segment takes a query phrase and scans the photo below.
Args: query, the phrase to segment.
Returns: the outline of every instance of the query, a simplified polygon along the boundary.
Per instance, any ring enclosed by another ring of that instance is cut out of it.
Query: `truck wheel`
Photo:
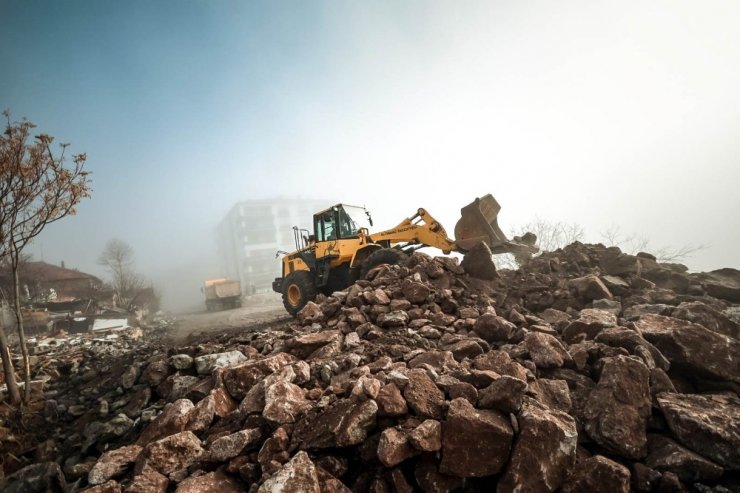
[[[366,279],[369,272],[374,268],[382,264],[397,265],[401,265],[404,261],[406,257],[402,251],[391,248],[384,248],[374,252],[369,255],[362,265],[361,274],[360,279]]]
[[[289,313],[294,316],[310,301],[314,300],[318,292],[315,284],[314,277],[309,271],[295,271],[287,276],[282,283],[282,297],[284,306]]]

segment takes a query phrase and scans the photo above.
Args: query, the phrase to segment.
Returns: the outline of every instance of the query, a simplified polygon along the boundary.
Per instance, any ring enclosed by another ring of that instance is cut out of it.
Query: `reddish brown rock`
[[[262,414],[265,418],[274,423],[281,424],[294,423],[299,416],[306,410],[311,407],[311,403],[305,397],[305,391],[296,385],[283,381],[278,381],[267,389],[265,395],[265,405]]]
[[[341,345],[342,339],[341,333],[336,330],[327,330],[308,334],[297,337],[286,342],[286,348],[288,352],[302,359],[306,359],[313,353],[324,346],[331,344],[337,345]]]
[[[313,323],[319,323],[325,320],[325,316],[320,306],[312,301],[309,301],[297,314],[298,321],[303,325],[309,325]]]
[[[378,410],[378,406],[375,401],[369,400],[359,403],[349,399],[343,399],[328,408],[309,412],[297,422],[293,435],[293,441],[305,449],[352,446],[362,443],[367,437],[368,431],[374,427]]]
[[[592,300],[607,299],[611,300],[613,297],[610,291],[598,277],[593,274],[571,280],[567,283],[577,292],[577,295],[588,300]]]
[[[515,325],[504,318],[491,313],[485,313],[477,318],[474,326],[474,331],[483,339],[488,342],[505,342],[509,340],[517,329]]]
[[[166,493],[168,487],[169,481],[167,477],[155,471],[149,471],[135,476],[130,484],[125,488],[125,493]]]
[[[201,458],[203,451],[200,440],[190,431],[185,431],[164,438],[147,445],[138,458],[135,469],[136,474],[153,470],[162,474],[166,475],[185,468]]]
[[[409,442],[409,438],[407,433],[397,428],[392,427],[386,429],[382,432],[378,443],[377,454],[379,460],[387,467],[392,467],[419,453],[416,449],[413,448]]]
[[[321,467],[316,467],[317,475],[319,481],[321,493],[351,493],[353,492],[339,480]]]
[[[740,471],[740,399],[731,394],[699,395],[672,393],[664,393],[657,396],[658,403],[672,432],[683,445],[729,470]]]
[[[690,373],[695,373],[713,378],[740,384],[740,341],[710,330],[702,326],[683,320],[657,315],[645,315],[634,323],[644,338],[653,344],[667,358],[671,361],[674,369],[683,369]]]
[[[498,377],[489,385],[478,392],[478,403],[479,407],[489,409],[497,409],[506,413],[516,413],[521,407],[525,392],[527,388],[527,383],[519,379],[506,375]]]
[[[278,471],[263,483],[258,490],[258,493],[321,493],[321,489],[316,467],[305,452],[300,451],[286,464]]]
[[[163,357],[162,357],[150,362],[144,371],[143,371],[139,380],[141,382],[153,387],[157,386],[163,382],[171,372],[171,369],[167,360]]]
[[[184,399],[180,399],[172,403],[166,405],[160,415],[156,418],[146,427],[137,440],[137,444],[144,445],[148,443],[173,434],[184,431],[190,419],[191,412],[194,408],[193,404],[190,400]]]
[[[27,466],[11,474],[4,478],[0,478],[0,491],[10,493],[43,492],[61,493],[67,491],[67,486],[64,474],[58,464],[54,462],[42,462]]]
[[[425,452],[435,452],[441,449],[441,425],[439,421],[428,419],[412,430],[408,434],[409,442],[415,449]]]
[[[408,364],[408,368],[416,368],[426,364],[438,371],[453,369],[457,368],[459,365],[450,351],[440,351],[430,350],[422,353],[410,360]]]
[[[379,392],[376,399],[378,406],[378,414],[381,416],[405,416],[408,412],[408,408],[406,402],[397,386],[393,383],[389,383],[382,387]]]
[[[740,338],[740,325],[732,320],[722,313],[704,303],[698,302],[684,302],[678,305],[670,314],[671,317],[686,320],[695,323],[713,331],[735,338]]]
[[[118,482],[114,480],[107,481],[108,482],[82,490],[86,493],[121,493],[121,488]]]
[[[436,460],[432,457],[424,456],[416,463],[414,470],[414,477],[424,493],[450,493],[454,491],[458,491],[463,485],[463,479],[457,477],[444,474],[439,471]]]
[[[558,410],[568,413],[571,411],[572,403],[567,382],[564,380],[554,380],[541,378],[531,382],[528,386],[528,393],[537,400],[553,410]]]
[[[649,389],[649,371],[641,361],[630,357],[618,356],[603,359],[603,367],[598,384],[590,393],[584,408],[585,430],[592,439],[608,450],[628,458],[637,459],[644,457],[647,453],[647,442],[646,431],[647,421],[651,411],[651,403]]]
[[[476,410],[466,399],[456,399],[451,401],[446,421],[442,424],[442,460],[440,464],[440,472],[457,477],[482,477],[498,473],[507,462],[511,448],[513,431],[508,419],[496,411]]]
[[[539,332],[530,332],[525,336],[524,343],[531,359],[538,368],[557,368],[572,360],[568,352],[560,341],[551,335],[546,334]]]
[[[221,437],[213,441],[207,451],[205,458],[210,461],[217,462],[224,462],[241,454],[244,450],[253,445],[257,444],[262,437],[262,432],[258,429],[245,429],[232,434]]]
[[[578,342],[580,338],[591,339],[595,338],[598,333],[605,328],[617,326],[617,317],[612,313],[608,311],[597,309],[585,309],[581,311],[578,319],[570,323],[563,331],[562,336],[565,341],[569,343]]]
[[[461,267],[472,277],[483,280],[493,280],[499,277],[495,266],[490,248],[483,242],[478,242],[466,252],[461,263]]]
[[[88,475],[88,483],[92,485],[97,485],[102,484],[109,480],[121,476],[136,460],[139,454],[142,450],[142,447],[138,445],[130,445],[106,452],[100,457]]]
[[[630,353],[640,357],[650,369],[657,368],[668,370],[670,367],[670,363],[656,347],[642,337],[637,331],[622,327],[606,328],[595,337],[595,341],[601,343],[614,347],[621,347],[627,349]]]
[[[269,375],[281,369],[282,367],[295,361],[295,357],[286,353],[279,353],[260,360],[250,361],[222,369],[221,373],[225,387],[232,397],[239,400],[243,399],[252,386]]]
[[[273,435],[264,442],[258,453],[257,460],[263,471],[269,473],[274,472],[270,466],[276,463],[282,464],[287,461],[290,457],[287,452],[290,440],[284,427],[279,427],[273,434]]]
[[[554,491],[562,485],[575,460],[578,435],[575,422],[568,414],[558,411],[550,411],[537,401],[529,399],[524,404],[518,416],[520,431],[507,469],[497,488],[497,492],[537,493]]]
[[[409,384],[404,388],[403,395],[409,406],[417,416],[438,419],[442,419],[442,406],[444,402],[444,394],[429,377],[425,371],[418,369],[408,372]]]
[[[600,455],[596,455],[581,461],[576,464],[567,482],[563,486],[562,493],[590,493],[599,492],[628,493],[630,489],[630,471],[622,465]]]
[[[410,279],[405,279],[400,286],[405,299],[414,304],[420,304],[425,303],[431,292],[430,288],[418,281]]]
[[[245,486],[233,478],[219,471],[215,471],[196,477],[190,477],[178,484],[175,493],[239,493],[245,491]]]
[[[213,421],[215,414],[216,405],[215,400],[211,395],[209,395],[202,399],[201,399],[189,413],[188,417],[188,421],[184,429],[187,430],[197,432],[203,431],[208,429]]]
[[[476,357],[473,361],[473,368],[480,370],[489,370],[502,375],[508,375],[526,382],[527,379],[527,372],[525,368],[519,364],[513,361],[507,353],[502,351],[493,350]]]
[[[669,471],[675,473],[684,482],[708,481],[713,482],[720,478],[724,471],[720,466],[685,448],[668,438],[660,435],[648,435],[648,441],[649,453],[645,461],[646,466],[661,472]]]

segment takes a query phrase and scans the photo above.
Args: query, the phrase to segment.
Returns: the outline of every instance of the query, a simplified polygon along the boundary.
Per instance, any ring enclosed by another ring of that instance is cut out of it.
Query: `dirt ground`
[[[257,326],[267,324],[278,323],[282,321],[289,322],[291,318],[283,307],[280,296],[276,294],[272,296],[262,295],[258,298],[246,297],[244,304],[241,308],[214,311],[206,311],[205,309],[201,312],[176,315],[177,321],[177,333],[173,335],[177,338],[204,332],[219,331]]]

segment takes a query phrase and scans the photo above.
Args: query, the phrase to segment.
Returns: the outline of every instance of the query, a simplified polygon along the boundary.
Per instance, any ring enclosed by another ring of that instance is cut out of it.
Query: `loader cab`
[[[369,212],[363,207],[352,206],[344,204],[338,204],[314,215],[314,235],[317,242],[330,241],[334,241],[340,239],[349,239],[358,238],[358,231],[363,228],[367,229],[372,223]]]

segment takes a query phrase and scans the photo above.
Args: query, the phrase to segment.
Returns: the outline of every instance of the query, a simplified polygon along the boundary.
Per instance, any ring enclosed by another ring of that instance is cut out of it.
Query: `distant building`
[[[218,247],[224,273],[229,277],[241,280],[243,293],[248,294],[271,291],[271,284],[275,277],[280,277],[280,259],[275,257],[278,250],[293,251],[296,247],[294,239],[293,226],[308,230],[313,235],[312,217],[314,213],[331,206],[334,202],[325,200],[285,199],[275,199],[245,201],[235,204],[218,226]]]
[[[60,266],[50,264],[40,261],[32,261],[21,264],[19,268],[19,278],[22,289],[28,289],[28,295],[33,298],[49,296],[51,292],[59,299],[77,299],[88,298],[101,287],[102,281],[95,276],[73,269],[64,268],[64,263]],[[10,278],[5,281],[10,282]]]

